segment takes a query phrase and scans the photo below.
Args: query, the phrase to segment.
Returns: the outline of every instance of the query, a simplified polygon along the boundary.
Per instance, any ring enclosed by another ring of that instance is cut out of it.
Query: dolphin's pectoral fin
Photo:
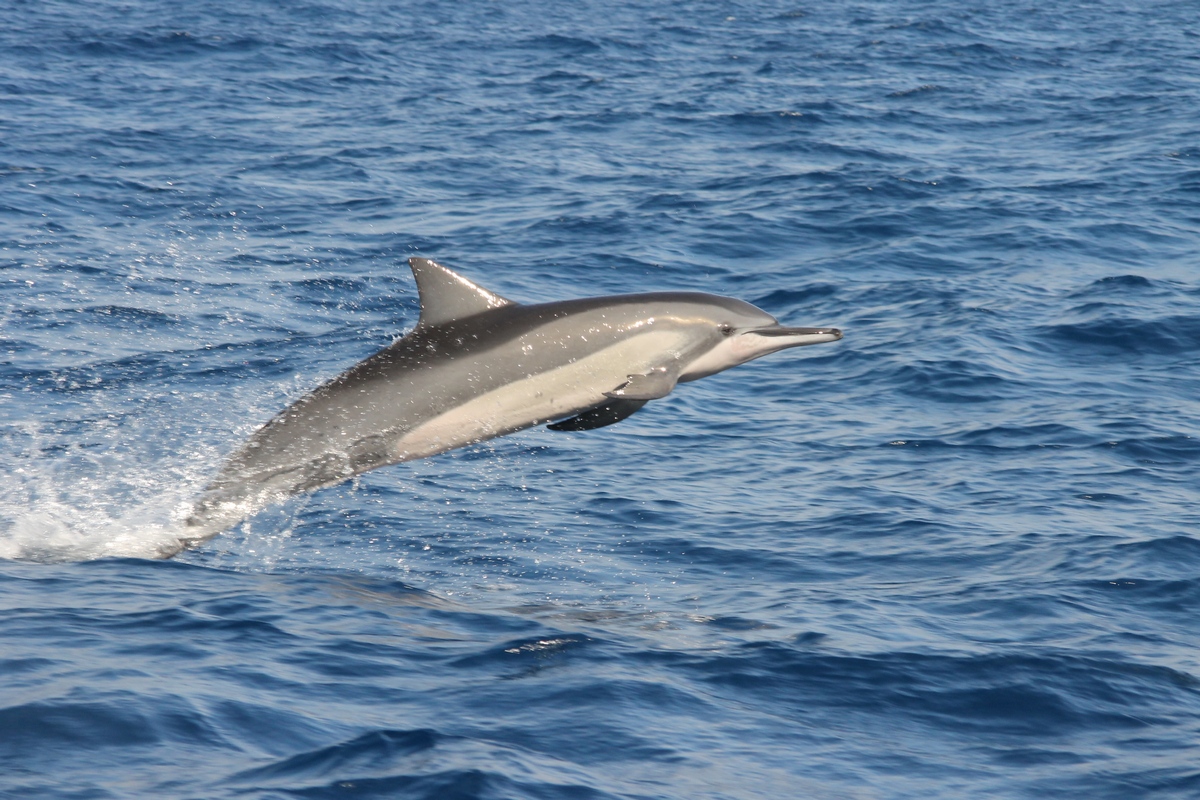
[[[664,367],[658,367],[646,374],[631,375],[625,383],[610,392],[604,392],[605,396],[616,399],[639,400],[650,400],[657,399],[667,396],[673,389],[677,383],[678,375]]]
[[[556,431],[581,431],[597,429],[614,424],[632,415],[646,404],[646,400],[616,399],[576,416],[547,426],[548,429]]]

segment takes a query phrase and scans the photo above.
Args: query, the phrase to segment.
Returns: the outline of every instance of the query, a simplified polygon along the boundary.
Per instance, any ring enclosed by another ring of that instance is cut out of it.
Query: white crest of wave
[[[59,500],[43,500],[25,508],[15,508],[6,502],[0,509],[0,558],[46,562],[79,561],[113,557],[157,558],[180,540],[183,530],[182,520],[188,506],[187,501],[172,503],[168,498],[159,498],[140,505],[118,510],[104,508],[105,503],[70,503]]]
[[[0,485],[0,558],[47,562],[80,561],[112,557],[158,558],[182,537],[184,520],[215,459],[210,449],[199,448],[187,453],[178,440],[165,444],[149,435],[154,425],[102,426],[98,435],[93,431],[78,432],[80,425],[62,421],[42,427],[26,425],[24,447],[0,455],[0,473],[7,477]]]

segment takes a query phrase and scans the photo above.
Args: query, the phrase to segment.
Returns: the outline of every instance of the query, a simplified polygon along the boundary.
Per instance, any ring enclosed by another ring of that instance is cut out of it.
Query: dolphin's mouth
[[[836,341],[842,338],[843,334],[839,329],[831,327],[798,327],[770,326],[746,331],[733,342],[734,352],[741,360],[739,363],[773,352],[794,347],[806,346]]]
[[[829,327],[819,328],[785,327],[780,326],[749,331],[757,336],[777,337],[816,336],[833,338],[824,339],[820,341],[835,341],[844,337],[840,329]]]

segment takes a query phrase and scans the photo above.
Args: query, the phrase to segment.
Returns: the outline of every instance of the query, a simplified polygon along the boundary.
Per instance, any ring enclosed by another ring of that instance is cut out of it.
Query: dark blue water
[[[1200,793],[1200,18],[1195,3],[882,2],[440,3],[222,1],[213,3],[6,1],[0,11],[0,797],[13,798],[1196,798]],[[793,324],[843,327],[844,341],[780,354],[684,387],[613,428],[569,435],[539,429],[365,476],[269,510],[174,562],[149,560],[231,449],[288,402],[403,334],[418,314],[407,256],[433,256],[505,296],[532,302],[631,291],[692,289],[743,298]]]

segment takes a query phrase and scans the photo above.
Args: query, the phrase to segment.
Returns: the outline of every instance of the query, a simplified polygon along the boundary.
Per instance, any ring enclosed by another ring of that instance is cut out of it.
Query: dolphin
[[[207,540],[268,505],[295,494],[332,486],[372,469],[435,455],[545,423],[553,431],[584,431],[612,425],[630,416],[650,401],[667,396],[677,384],[703,378],[779,350],[839,340],[843,335],[837,328],[784,327],[768,313],[739,300],[696,292],[666,292],[609,296],[524,305],[502,297],[428,258],[409,258],[420,298],[420,320],[411,332],[296,401],[256,431],[227,461],[193,506],[178,544],[161,550],[164,559]]]

